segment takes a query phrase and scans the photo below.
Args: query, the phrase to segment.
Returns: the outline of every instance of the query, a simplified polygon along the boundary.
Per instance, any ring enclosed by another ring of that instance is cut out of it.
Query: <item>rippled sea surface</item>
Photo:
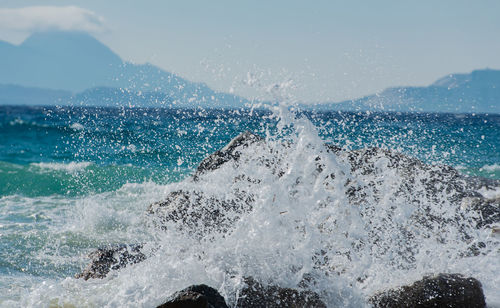
[[[248,130],[270,140],[293,139],[298,147],[283,157],[298,165],[300,155],[311,155],[309,146],[296,153],[302,137],[335,144],[346,149],[376,147],[398,151],[421,160],[427,164],[450,165],[466,175],[500,179],[500,115],[466,114],[313,112],[307,111],[278,112],[274,109],[232,110],[53,107],[18,107],[0,106],[0,306],[42,306],[70,304],[76,306],[126,305],[151,307],[160,303],[165,291],[174,291],[184,286],[186,279],[201,271],[197,283],[204,282],[225,289],[232,284],[221,274],[228,269],[221,259],[235,257],[228,247],[239,247],[240,241],[220,240],[220,251],[212,254],[207,248],[207,261],[150,258],[137,272],[124,272],[103,281],[84,282],[72,278],[88,261],[86,254],[96,247],[112,243],[130,243],[163,242],[162,235],[145,227],[145,211],[149,204],[162,199],[192,173],[203,158],[223,146],[240,133]],[[367,293],[378,288],[359,285],[346,274],[345,285],[351,283],[352,289],[340,287],[337,295],[354,305],[364,302]],[[480,260],[457,262],[458,270],[473,263],[480,264],[489,272],[500,269],[497,252]],[[255,268],[249,265],[248,272],[256,277],[268,264],[259,260],[271,256],[265,253],[252,255],[244,248],[240,254],[254,260]],[[394,273],[393,267],[365,261],[351,264],[370,271]],[[243,239],[244,235],[252,230],[242,225],[234,233],[251,245],[253,239]],[[191,239],[182,238],[171,245],[180,249],[191,244]],[[285,274],[276,280],[294,286],[293,277]],[[163,291],[150,286],[155,281],[168,282]],[[206,184],[203,189],[217,195],[220,188]],[[392,284],[373,275],[373,285]],[[279,238],[262,236],[262,241],[268,240],[266,248]],[[281,221],[270,221],[260,229],[276,223],[275,230],[280,230]],[[409,276],[423,274],[421,263]],[[297,261],[284,258],[283,262],[293,267]],[[437,260],[446,270],[451,268],[442,260]],[[492,286],[487,286],[489,294],[496,292]],[[269,191],[289,186],[268,187]],[[120,289],[113,297],[105,295]],[[403,270],[394,277],[405,276]],[[176,236],[169,234],[169,241]],[[297,258],[306,257],[298,253]]]

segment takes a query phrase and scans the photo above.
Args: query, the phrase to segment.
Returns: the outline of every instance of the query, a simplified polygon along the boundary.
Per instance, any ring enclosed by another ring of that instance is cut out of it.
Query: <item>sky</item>
[[[425,86],[450,73],[464,73],[483,68],[500,69],[500,1],[466,1],[458,0],[422,1],[321,1],[276,0],[272,1],[187,0],[169,1],[88,0],[82,1],[61,0],[45,1],[0,0],[0,40],[18,44],[35,31],[54,30],[74,30],[88,32],[105,44],[125,60],[136,63],[151,63],[192,81],[203,82],[216,90],[234,93],[247,97],[266,98],[268,89],[277,84],[285,88],[289,97],[303,102],[338,101],[357,98],[395,86]]]

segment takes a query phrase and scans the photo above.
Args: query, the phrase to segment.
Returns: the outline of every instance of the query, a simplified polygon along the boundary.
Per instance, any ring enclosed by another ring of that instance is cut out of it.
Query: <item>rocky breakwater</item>
[[[321,194],[325,197],[314,201],[319,208],[338,206],[340,200],[347,206],[358,211],[366,236],[352,244],[349,252],[335,250],[335,243],[329,242],[322,243],[315,254],[317,261],[314,269],[329,275],[348,271],[348,262],[343,267],[332,263],[324,256],[335,255],[350,260],[357,254],[371,254],[375,258],[384,259],[388,250],[394,252],[391,256],[400,268],[412,267],[421,248],[416,242],[419,236],[424,238],[438,235],[436,240],[446,242],[446,235],[451,226],[458,233],[466,248],[463,252],[463,257],[481,254],[486,243],[471,240],[470,228],[491,228],[493,233],[500,221],[500,199],[486,199],[478,192],[479,188],[495,188],[500,186],[498,181],[463,176],[452,167],[426,164],[417,159],[392,151],[376,148],[349,150],[323,143],[314,150],[313,168],[307,171],[313,180],[298,176],[287,191],[276,191],[272,202],[282,193],[292,200],[308,182],[319,183],[325,192],[341,188],[342,195]],[[291,161],[288,157],[296,145],[288,142],[269,142],[251,132],[245,132],[233,139],[227,146],[205,158],[182,189],[171,191],[164,200],[150,205],[147,212],[154,226],[161,230],[175,229],[196,238],[210,241],[212,236],[232,233],[233,225],[253,210],[263,185],[271,181],[279,181],[291,175],[290,170],[297,161]],[[271,284],[266,286],[250,278],[244,278],[244,288],[234,291],[242,295],[234,304],[238,307],[279,307],[279,303],[287,303],[287,307],[325,307],[320,295],[307,289],[290,289]],[[142,261],[145,257],[139,246],[136,250],[111,248],[99,250],[93,254],[92,263],[78,276],[86,279],[105,277],[109,272]],[[396,291],[377,295],[371,298],[371,303],[379,307],[392,307],[390,298],[416,298],[419,304],[450,290],[445,287],[432,288],[433,292],[416,291],[408,295]],[[173,296],[168,307],[225,307],[210,303],[205,293],[186,289]],[[228,187],[224,187],[223,192],[212,193],[198,186],[216,172],[224,172],[225,168],[232,172],[221,173],[227,178]],[[479,308],[484,301],[480,283],[465,283],[460,287],[464,298],[474,293]],[[317,226],[321,233],[338,232],[338,221],[333,217]],[[436,281],[455,281],[462,282],[461,278],[440,273]],[[195,302],[202,306],[174,306],[185,300]],[[265,170],[260,173],[244,172],[250,169]],[[344,169],[332,169],[332,161]],[[381,216],[382,212],[385,218],[377,220],[370,217]],[[395,232],[393,237],[384,236],[389,232]],[[424,278],[423,284],[427,286],[430,279]],[[401,213],[401,203],[408,209]],[[358,282],[367,278],[360,274]],[[473,278],[466,278],[468,282],[474,282]],[[346,230],[344,237],[350,237]],[[414,284],[421,289],[421,283]]]

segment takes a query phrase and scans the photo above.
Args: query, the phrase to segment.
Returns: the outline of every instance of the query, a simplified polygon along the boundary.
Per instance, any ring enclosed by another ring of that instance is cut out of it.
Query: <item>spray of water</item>
[[[46,256],[35,256],[44,261],[51,258],[80,269],[87,261],[83,253],[101,242],[142,243],[148,258],[143,262],[112,272],[104,279],[81,280],[70,277],[33,282],[32,288],[24,292],[19,300],[25,306],[70,305],[96,307],[138,306],[153,307],[162,303],[171,294],[190,285],[203,283],[218,289],[231,306],[237,301],[244,277],[251,276],[263,283],[316,291],[329,306],[358,307],[366,305],[366,299],[377,291],[414,281],[429,273],[456,272],[475,277],[483,283],[489,304],[499,304],[500,240],[492,234],[490,228],[478,225],[478,213],[467,206],[467,184],[444,167],[426,165],[393,152],[378,149],[350,151],[329,145],[319,136],[321,128],[295,112],[292,103],[281,103],[268,106],[277,125],[261,130],[263,140],[238,149],[240,156],[209,172],[168,185],[148,183],[123,185],[119,190],[68,199],[52,215],[65,218],[47,226],[47,233],[57,245],[47,245]],[[187,199],[190,206],[182,219],[165,220],[146,212],[148,205],[180,193]],[[293,82],[268,86],[276,101],[290,101],[285,91]],[[18,302],[5,302],[15,307]],[[70,252],[63,250],[73,246]]]

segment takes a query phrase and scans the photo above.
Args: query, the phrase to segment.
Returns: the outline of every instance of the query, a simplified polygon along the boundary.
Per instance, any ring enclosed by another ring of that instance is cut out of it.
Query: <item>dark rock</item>
[[[487,199],[480,197],[479,198],[475,198],[471,200],[470,209],[474,210],[480,213],[480,217],[478,220],[478,227],[489,226],[500,222],[500,198]]]
[[[158,308],[206,308],[210,307],[206,298],[202,294],[194,292],[186,291],[180,293],[173,299],[157,307]]]
[[[398,187],[395,191],[395,195],[406,200],[409,204],[413,204],[416,208],[415,219],[424,226],[437,223],[443,224],[450,223],[438,215],[433,215],[431,207],[443,202],[448,202],[456,205],[455,222],[463,219],[462,214],[468,210],[474,211],[479,214],[476,222],[478,228],[500,222],[500,199],[486,199],[477,191],[480,187],[491,188],[500,186],[500,181],[464,176],[452,167],[444,165],[428,165],[418,159],[393,151],[376,148],[369,148],[351,151],[344,150],[331,146],[327,149],[342,157],[350,164],[353,177],[361,177],[368,185],[358,186],[353,183],[348,183],[348,196],[352,204],[362,204],[367,196],[373,196],[376,201],[382,197],[378,190],[377,163],[384,159],[388,167],[398,174]]]
[[[214,289],[208,286],[204,285],[193,285],[172,295],[170,299],[165,303],[156,308],[228,308],[223,297]]]
[[[467,176],[467,181],[474,189],[478,190],[482,188],[484,188],[490,190],[495,189],[500,186],[500,179],[484,178],[485,177],[475,176]]]
[[[249,277],[244,280],[246,285],[242,290],[237,301],[236,307],[241,308],[263,307],[272,308],[284,307],[297,308],[316,308],[314,307],[325,308],[327,307],[321,300],[317,293],[310,291],[300,291],[288,288],[283,288],[276,286],[264,286],[250,277]]]
[[[375,163],[384,158],[387,163],[387,167],[398,172],[401,176],[402,181],[401,186],[402,192],[409,188],[417,188],[414,186],[419,186],[425,189],[426,196],[431,198],[439,191],[445,191],[451,194],[450,199],[456,200],[468,196],[476,196],[479,194],[475,190],[467,186],[464,177],[456,170],[450,166],[442,165],[428,165],[419,160],[397,152],[376,148],[368,148],[364,149],[346,152],[347,157],[353,171],[357,174],[365,176],[373,174],[377,172],[377,167]],[[419,179],[418,175],[424,174],[425,171],[426,177]],[[420,180],[417,183],[416,179]]]
[[[150,205],[147,212],[155,218],[154,223],[161,229],[166,229],[166,222],[177,222],[176,226],[182,230],[187,230],[189,234],[198,235],[202,235],[212,231],[227,232],[235,220],[243,213],[251,210],[253,200],[251,195],[247,193],[236,191],[232,194],[231,198],[223,199],[213,196],[208,196],[196,191],[180,191],[171,192],[164,201],[154,203]]]
[[[377,294],[369,300],[376,307],[423,307],[467,307],[471,308],[480,307],[486,307],[485,299],[480,282],[473,278],[465,278],[458,274],[440,274],[430,277],[425,277],[411,285]]]
[[[113,245],[100,248],[88,255],[92,262],[80,273],[74,276],[77,278],[82,278],[86,280],[93,278],[104,278],[112,270],[117,270],[125,267],[130,264],[138,263],[145,260],[146,256],[141,251],[143,245]]]
[[[412,218],[414,225],[424,229],[428,229],[468,219],[463,215],[469,211],[477,212],[475,222],[478,228],[500,222],[500,208],[498,200],[489,201],[477,192],[478,187],[498,187],[499,181],[464,176],[452,167],[441,165],[428,165],[419,160],[397,152],[378,148],[369,148],[357,150],[347,150],[331,144],[325,144],[326,152],[321,155],[334,155],[351,167],[351,174],[347,177],[345,185],[348,200],[353,205],[368,209],[362,215],[368,215],[377,210],[372,206],[385,197],[380,189],[389,178],[385,175],[387,168],[397,175],[398,182],[389,183],[395,198],[414,206],[415,210]],[[230,191],[224,196],[209,196],[197,190],[181,190],[170,193],[165,200],[149,205],[148,213],[154,217],[155,225],[164,229],[167,222],[180,222],[175,226],[197,235],[203,235],[210,231],[227,232],[242,213],[250,211],[253,207],[254,196],[249,192],[260,183],[261,179],[252,179],[243,174],[235,174],[234,181],[247,181],[249,191]],[[241,164],[241,151],[262,142],[264,138],[247,131],[237,136],[223,148],[210,155],[201,162],[192,178],[197,181],[201,175],[217,169],[227,162]],[[285,173],[278,152],[274,160],[272,155],[276,149],[268,149],[270,156],[252,158],[268,168],[279,177]],[[321,157],[316,158],[317,169],[315,175],[323,177],[325,186],[334,185],[336,174],[326,174]],[[455,211],[446,217],[433,210],[436,206],[443,203],[457,204]],[[408,260],[413,256],[412,248],[408,246]],[[411,243],[411,234],[402,242]],[[325,206],[332,200],[323,200]],[[377,234],[371,237],[377,242]],[[469,239],[464,233],[464,241]]]
[[[231,140],[225,147],[215,152],[204,159],[199,165],[193,177],[194,177],[195,181],[201,174],[218,169],[220,166],[229,161],[238,161],[241,154],[240,149],[245,148],[252,144],[259,142],[263,140],[263,138],[259,136],[248,131],[246,131]]]
[[[155,226],[161,229],[166,229],[167,222],[172,222],[176,223],[176,229],[185,230],[190,234],[202,237],[208,233],[214,231],[225,233],[230,229],[235,220],[239,219],[240,215],[251,210],[254,199],[252,194],[245,191],[236,189],[229,192],[227,196],[208,196],[199,191],[193,190],[182,190],[171,192],[163,201],[155,202],[148,207],[147,213],[153,217],[153,222]],[[262,141],[263,138],[248,131],[245,131],[234,138],[223,148],[206,157],[199,165],[193,176],[193,180],[197,181],[201,175],[219,168],[224,164],[230,162],[238,162],[241,155],[241,150],[247,148],[251,145]],[[252,179],[244,175],[239,175],[234,177],[234,181],[244,181],[249,183],[249,185],[258,183],[259,179]]]

